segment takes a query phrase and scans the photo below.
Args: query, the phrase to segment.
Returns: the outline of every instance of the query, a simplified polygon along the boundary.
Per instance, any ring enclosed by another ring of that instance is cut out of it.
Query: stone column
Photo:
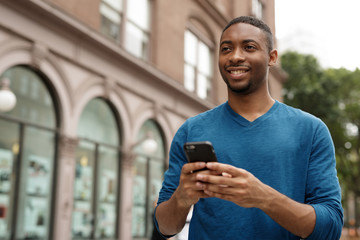
[[[132,240],[131,228],[132,230],[132,208],[133,204],[132,200],[133,192],[133,163],[135,155],[128,148],[127,151],[123,151],[121,161],[122,166],[121,167],[121,187],[120,200],[121,204],[120,209],[120,218],[119,225],[120,223],[119,230],[120,228],[119,235],[119,239],[124,240]]]
[[[71,240],[71,224],[73,205],[73,192],[75,172],[75,164],[76,150],[78,143],[78,139],[65,136],[60,136],[59,139],[58,153],[57,172],[57,178],[56,185],[57,185],[55,197],[55,211],[54,236],[54,240]]]

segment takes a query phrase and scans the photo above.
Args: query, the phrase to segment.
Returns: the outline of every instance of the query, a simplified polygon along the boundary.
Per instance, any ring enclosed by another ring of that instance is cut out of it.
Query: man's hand
[[[203,190],[205,185],[201,181],[197,180],[197,175],[206,176],[217,173],[210,170],[203,170],[206,166],[206,162],[197,162],[195,163],[190,163],[184,164],[181,171],[180,180],[179,184],[176,190],[172,196],[169,200],[162,203],[158,206],[156,213],[156,218],[158,222],[160,231],[166,235],[172,235],[178,233],[183,227],[185,225],[186,219],[192,205],[198,202],[200,198],[209,197],[209,195],[205,194]],[[201,170],[202,171],[194,172],[197,170]]]
[[[222,199],[231,201],[242,207],[250,208],[251,207],[255,207],[262,210],[275,221],[283,227],[295,235],[305,238],[311,234],[315,226],[316,221],[316,217],[314,208],[307,204],[297,202],[280,193],[271,187],[263,183],[248,171],[225,164],[209,162],[205,166],[213,172],[222,173],[218,176],[214,175],[196,174],[196,180],[202,182],[202,188],[209,197],[216,197]]]
[[[189,207],[197,202],[201,198],[209,197],[209,195],[205,194],[203,190],[205,185],[198,179],[197,175],[208,176],[212,175],[217,173],[209,170],[201,170],[201,169],[205,168],[206,164],[205,162],[197,162],[195,163],[188,163],[184,165],[181,171],[179,186],[178,187],[174,194],[174,196],[178,203],[182,207]],[[200,170],[202,171],[195,172],[196,170]]]
[[[201,188],[208,197],[215,197],[234,202],[239,206],[248,208],[253,207],[261,208],[261,205],[267,202],[269,186],[266,185],[249,172],[243,169],[234,167],[230,165],[210,162],[205,165],[206,167],[213,172],[222,173],[217,175],[213,174],[211,175],[207,174],[207,175],[201,173],[196,175],[196,180],[202,182]]]

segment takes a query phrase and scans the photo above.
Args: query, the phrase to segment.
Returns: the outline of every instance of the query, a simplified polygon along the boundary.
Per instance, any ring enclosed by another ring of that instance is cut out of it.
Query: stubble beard
[[[236,94],[238,94],[247,95],[251,93],[252,84],[253,83],[249,82],[244,86],[242,86],[236,87],[231,85],[227,78],[223,77],[223,79],[227,86],[230,91]]]

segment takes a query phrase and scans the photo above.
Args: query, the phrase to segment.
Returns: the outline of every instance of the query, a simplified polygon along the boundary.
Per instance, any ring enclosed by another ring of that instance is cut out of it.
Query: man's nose
[[[245,60],[245,56],[243,51],[241,50],[243,49],[238,48],[234,50],[230,58],[230,61],[234,63],[241,62],[243,62]]]

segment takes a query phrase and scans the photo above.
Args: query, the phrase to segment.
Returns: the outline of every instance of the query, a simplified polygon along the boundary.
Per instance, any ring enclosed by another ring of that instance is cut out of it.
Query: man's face
[[[265,86],[267,77],[269,62],[272,61],[267,47],[265,33],[260,29],[249,24],[242,23],[238,23],[229,27],[223,34],[220,40],[219,67],[222,77],[230,90],[235,93],[246,94],[252,93],[261,87]]]

